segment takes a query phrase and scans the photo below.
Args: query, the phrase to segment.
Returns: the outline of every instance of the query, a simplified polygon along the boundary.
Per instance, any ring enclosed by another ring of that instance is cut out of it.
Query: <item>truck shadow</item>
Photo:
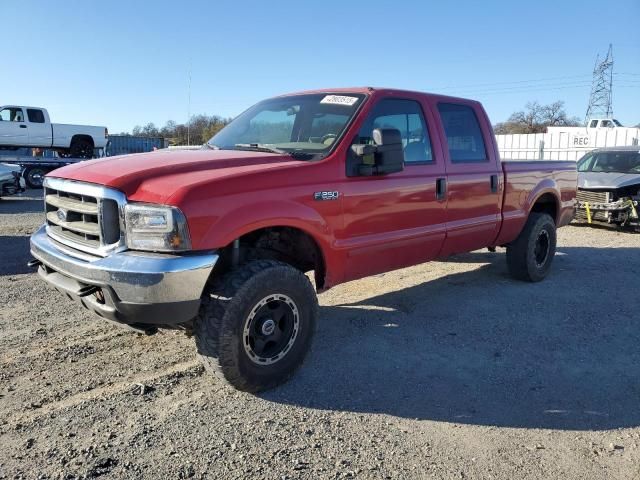
[[[31,260],[29,241],[30,236],[8,236],[0,235],[0,276],[5,275],[13,275],[18,274],[33,273],[35,269],[27,267],[27,262]]]
[[[640,426],[640,295],[636,289],[640,260],[639,249],[627,248],[608,249],[561,247],[549,278],[535,285],[509,279],[503,254],[470,253],[454,257],[456,261],[474,264],[475,270],[452,274],[424,283],[351,303],[321,307],[321,318],[313,349],[304,367],[287,385],[261,396],[270,401],[321,409],[385,414],[408,418],[490,426],[584,430]],[[389,280],[381,276],[380,285],[388,285]]]

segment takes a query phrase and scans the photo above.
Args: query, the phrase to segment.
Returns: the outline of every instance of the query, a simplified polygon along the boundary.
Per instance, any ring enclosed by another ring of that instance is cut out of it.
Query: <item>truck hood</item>
[[[161,150],[154,152],[103,158],[82,162],[66,166],[51,172],[48,176],[56,177],[103,185],[122,191],[129,199],[157,203],[169,203],[168,199],[179,189],[187,188],[192,185],[253,173],[303,164],[304,162],[293,159],[287,155],[247,151],[221,150]]]
[[[585,189],[614,190],[620,188],[636,185],[636,184],[640,186],[640,174],[628,174],[612,172],[579,172],[578,179],[578,188]]]

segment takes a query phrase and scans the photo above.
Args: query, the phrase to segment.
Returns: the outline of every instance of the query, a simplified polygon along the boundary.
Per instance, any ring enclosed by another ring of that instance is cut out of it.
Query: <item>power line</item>
[[[457,91],[464,91],[468,88],[476,89],[476,87],[494,87],[500,85],[504,85],[504,88],[523,88],[528,87],[545,86],[542,84],[549,82],[549,86],[563,85],[554,81],[561,80],[576,79],[575,82],[582,81],[580,79],[585,79],[586,84],[591,84],[592,82],[593,75],[586,74],[588,75],[571,75],[555,77],[551,77],[536,79],[518,80],[502,82],[496,82],[472,84],[460,85],[451,85],[439,87],[428,87],[434,91],[452,90]],[[640,76],[640,73],[626,72],[614,72],[613,76]],[[621,80],[629,81],[630,80],[622,79]],[[509,85],[513,85],[513,87],[509,87]]]
[[[464,88],[477,87],[487,86],[502,85],[508,85],[530,83],[536,83],[552,81],[557,80],[562,80],[582,78],[588,78],[592,76],[588,75],[572,75],[570,76],[548,77],[547,78],[535,79],[519,80],[503,82],[495,82],[475,84],[459,85],[452,85],[440,87],[434,87],[434,89],[441,90],[447,90],[454,89],[456,90]]]
[[[491,88],[487,89],[467,89],[469,90],[461,89],[455,91],[458,92],[467,94],[472,93],[510,92],[520,92],[546,90],[586,87],[590,85],[591,82],[585,81],[580,82],[557,83],[542,85],[526,85],[514,87]]]

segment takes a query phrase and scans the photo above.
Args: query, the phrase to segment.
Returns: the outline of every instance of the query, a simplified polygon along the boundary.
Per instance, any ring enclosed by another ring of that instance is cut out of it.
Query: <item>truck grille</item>
[[[602,203],[608,203],[610,196],[608,191],[591,191],[578,189],[577,194],[577,202]],[[607,212],[601,211],[591,211],[592,220],[608,222],[608,216]],[[586,209],[577,208],[575,219],[587,221]]]
[[[120,212],[126,202],[124,195],[118,191],[95,185],[52,178],[46,178],[44,186],[46,222],[48,235],[55,240],[68,246],[84,252],[102,256],[124,244],[121,232],[121,217]]]

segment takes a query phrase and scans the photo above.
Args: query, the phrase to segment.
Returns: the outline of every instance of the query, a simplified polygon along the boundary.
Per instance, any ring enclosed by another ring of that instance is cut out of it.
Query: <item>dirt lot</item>
[[[96,318],[49,290],[25,265],[28,260],[28,235],[42,222],[41,202],[32,191],[31,197],[0,200],[0,478],[278,478],[491,478],[640,479],[640,336],[638,278],[640,270],[640,235],[574,226],[560,230],[559,249],[550,277],[540,284],[519,283],[508,278],[503,252],[476,252],[343,285],[321,295],[321,321],[308,362],[288,385],[258,396],[235,392],[206,375],[195,359],[193,340],[175,332],[143,337]]]

